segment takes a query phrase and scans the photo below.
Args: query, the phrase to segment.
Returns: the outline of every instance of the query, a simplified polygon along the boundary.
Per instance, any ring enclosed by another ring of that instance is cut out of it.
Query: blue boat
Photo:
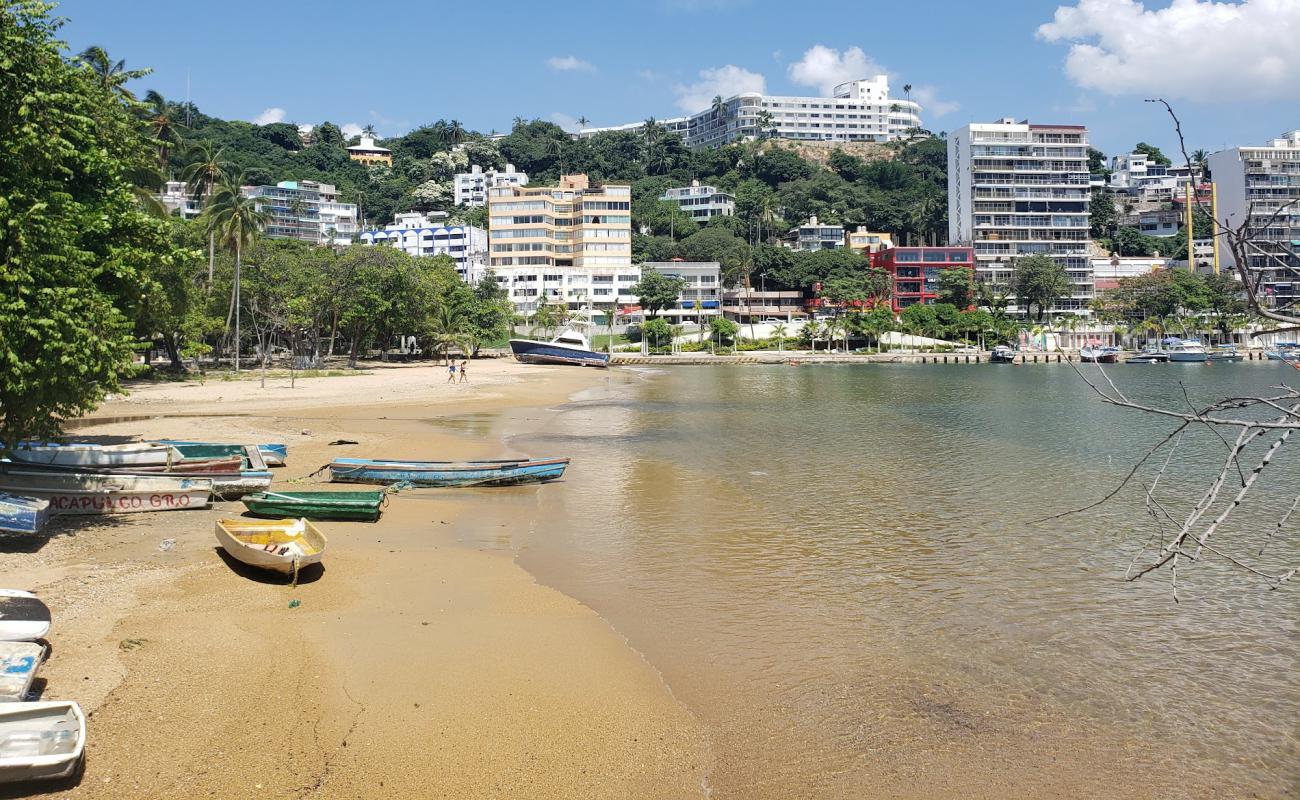
[[[575,328],[579,322],[575,321],[551,341],[520,339],[511,339],[509,343],[513,354],[521,363],[566,364],[604,368],[608,366],[609,355],[592,350],[587,337]]]
[[[37,533],[45,526],[49,517],[49,501],[45,499],[0,493],[0,531],[7,531],[25,533]]]
[[[417,486],[448,487],[479,486],[503,486],[542,482],[559,479],[570,462],[570,458],[496,460],[455,462],[382,460],[354,458],[338,458],[329,464],[331,482],[389,484],[408,482]]]

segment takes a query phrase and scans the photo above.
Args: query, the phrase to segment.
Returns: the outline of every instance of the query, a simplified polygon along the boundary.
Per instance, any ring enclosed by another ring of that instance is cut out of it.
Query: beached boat
[[[32,641],[43,638],[49,631],[51,623],[51,614],[49,609],[38,597],[27,591],[12,589],[0,589],[0,641]]]
[[[158,440],[158,443],[174,447],[186,458],[213,458],[239,455],[247,460],[249,469],[263,469],[267,466],[283,466],[286,460],[287,444],[261,444],[253,445],[167,440]]]
[[[179,452],[167,445],[152,443],[138,443],[114,445],[75,443],[68,444],[25,442],[9,453],[10,460],[27,463],[77,467],[120,467],[165,466],[182,458]]]
[[[510,339],[509,344],[516,359],[525,363],[554,364],[568,364],[604,368],[608,366],[609,355],[592,350],[590,343],[586,335],[579,328],[586,323],[574,319],[567,328],[550,341],[523,339]]]
[[[82,762],[86,736],[85,717],[77,702],[58,700],[5,704],[0,704],[0,783],[9,783],[68,778],[76,774]]]
[[[223,461],[206,467],[200,462],[181,461],[172,468],[149,468],[131,469],[127,468],[83,469],[45,465],[15,465],[32,472],[46,472],[59,475],[73,474],[115,476],[127,478],[147,478],[152,477],[183,478],[188,477],[204,479],[210,482],[212,495],[217,499],[230,500],[237,499],[247,494],[268,489],[274,477],[270,470],[240,470],[238,461],[232,462]],[[0,461],[0,469],[5,462]]]
[[[280,518],[287,517],[317,519],[372,521],[378,520],[385,495],[384,491],[336,491],[276,492],[266,491],[244,496],[243,501],[249,512],[258,516]]]
[[[990,363],[1014,363],[1015,355],[1015,351],[1008,346],[1004,345],[998,345],[991,350],[990,359]]]
[[[144,512],[203,508],[209,505],[214,483],[207,477],[190,476],[136,475],[95,472],[67,472],[55,469],[37,469],[9,462],[0,462],[0,490],[48,500],[50,513],[79,515]]]
[[[1080,361],[1087,363],[1117,363],[1119,352],[1118,348],[1103,347],[1097,346],[1089,345],[1084,347],[1079,351]]]
[[[216,522],[216,537],[223,549],[235,559],[250,566],[290,574],[307,565],[321,561],[326,545],[326,538],[318,528],[305,519],[269,520],[221,519]]]
[[[36,533],[43,529],[49,518],[49,503],[46,499],[0,493],[0,531],[27,533]]]
[[[32,683],[45,656],[46,648],[45,644],[29,641],[0,641],[0,703],[22,702],[26,700]]]
[[[331,480],[337,482],[380,484],[392,484],[406,482],[419,486],[453,487],[458,486],[502,486],[549,481],[561,478],[570,460],[566,458],[450,462],[381,460],[353,458],[338,458],[329,464]]]

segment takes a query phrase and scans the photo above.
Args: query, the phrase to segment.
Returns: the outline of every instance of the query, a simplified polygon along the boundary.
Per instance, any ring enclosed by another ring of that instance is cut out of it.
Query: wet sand
[[[36,684],[46,699],[77,699],[90,716],[86,771],[79,783],[51,796],[88,797],[688,797],[705,795],[710,756],[702,726],[666,688],[657,672],[602,619],[581,603],[538,583],[515,563],[507,544],[511,528],[529,526],[539,486],[501,489],[420,490],[396,495],[379,523],[321,523],[330,539],[323,570],[306,573],[296,588],[228,562],[215,547],[214,520],[243,513],[242,503],[223,502],[208,510],[58,520],[49,539],[8,539],[0,544],[0,584],[36,591],[54,611],[51,652]],[[508,408],[531,408],[542,425],[548,408],[609,374],[500,362],[474,362],[470,384],[445,385],[445,368],[385,366],[357,376],[270,380],[264,390],[253,380],[141,386],[95,413],[108,423],[78,427],[77,436],[115,442],[141,436],[289,443],[290,464],[276,472],[277,487],[285,489],[336,455],[448,458],[511,455],[495,437],[462,435],[477,417]],[[501,504],[514,515],[494,507],[491,532],[474,512],[485,504]],[[329,446],[336,439],[358,440],[356,446]]]

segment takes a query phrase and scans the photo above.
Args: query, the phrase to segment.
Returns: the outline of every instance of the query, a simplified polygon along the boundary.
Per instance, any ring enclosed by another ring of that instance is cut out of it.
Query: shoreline
[[[175,796],[177,790],[220,797],[435,793],[446,797],[706,796],[709,755],[703,727],[671,693],[658,671],[594,610],[534,579],[517,561],[505,538],[486,548],[488,516],[504,527],[529,525],[530,500],[545,485],[504,489],[423,490],[394,496],[379,523],[324,523],[330,542],[323,574],[294,588],[233,569],[217,553],[210,530],[216,517],[242,514],[242,503],[219,503],[211,510],[55,522],[52,535],[0,551],[0,581],[37,590],[54,611],[50,656],[39,675],[43,697],[79,699],[89,716],[86,776],[69,794],[81,797]],[[539,416],[603,376],[589,371],[482,362],[474,364],[470,384],[439,385],[442,374],[425,366],[390,366],[369,375],[300,379],[291,394],[285,378],[260,389],[254,381],[146,385],[106,405],[77,428],[79,437],[117,442],[135,435],[240,441],[288,440],[290,465],[275,472],[277,484],[306,475],[335,453],[406,458],[492,457],[509,446],[480,435],[490,417],[507,408]],[[335,448],[326,443],[344,437],[362,444]],[[166,537],[176,541],[168,553],[157,546]]]

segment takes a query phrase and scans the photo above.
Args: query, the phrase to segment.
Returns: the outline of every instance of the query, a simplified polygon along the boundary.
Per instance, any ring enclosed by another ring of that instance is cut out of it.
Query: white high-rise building
[[[735,212],[735,196],[720,190],[713,186],[701,185],[698,180],[692,180],[691,186],[670,188],[658,199],[675,203],[695,221],[703,223],[714,216],[733,216]]]
[[[1295,308],[1300,302],[1300,130],[1294,130],[1260,147],[1238,147],[1211,154],[1208,166],[1217,192],[1217,216],[1219,223],[1234,232],[1249,220],[1247,232],[1251,241],[1248,266],[1262,276],[1260,301],[1276,308]],[[1236,260],[1225,238],[1220,238],[1220,259],[1228,268],[1235,268]]]
[[[994,123],[972,123],[948,135],[949,244],[974,247],[977,279],[1010,288],[1018,258],[1031,255],[1047,255],[1065,268],[1074,287],[1070,297],[1061,299],[1052,310],[1087,314],[1089,301],[1095,296],[1090,259],[1090,197],[1087,130],[1084,126],[1031,124],[1006,118]],[[1011,309],[1025,311],[1023,304]]]
[[[300,181],[282,181],[273,186],[266,185],[241,187],[245,195],[256,199],[256,208],[269,212],[270,218],[264,232],[269,238],[292,238],[323,244],[349,245],[359,232],[357,204],[339,202],[337,190],[334,185],[304,180]]]
[[[883,142],[905,137],[909,130],[921,127],[921,106],[914,101],[890,97],[888,76],[879,75],[839,84],[829,97],[785,96],[744,93],[724,99],[721,109],[709,108],[691,115],[659,121],[668,131],[679,133],[688,147],[717,147],[733,141],[766,137],[808,141],[851,142]],[[615,126],[584,129],[579,136],[589,136],[606,131],[636,131],[644,128],[643,122]]]
[[[398,248],[413,256],[448,255],[456,261],[457,271],[464,280],[471,280],[477,268],[485,264],[488,244],[487,231],[468,225],[447,225],[445,212],[433,212],[432,219],[416,212],[395,215],[395,222],[380,230],[364,231],[358,239],[362,245],[386,245]]]
[[[524,186],[528,184],[528,175],[515,169],[514,164],[507,164],[503,171],[491,170],[484,172],[479,165],[472,165],[470,173],[457,173],[454,177],[454,201],[457,206],[482,206],[487,204],[488,189],[494,186]]]

